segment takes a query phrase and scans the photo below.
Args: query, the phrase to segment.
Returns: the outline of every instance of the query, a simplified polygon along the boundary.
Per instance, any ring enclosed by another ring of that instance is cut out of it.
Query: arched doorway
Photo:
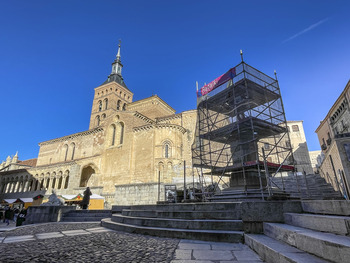
[[[88,185],[88,181],[89,181],[93,173],[94,174],[95,174],[95,170],[90,166],[86,166],[88,167],[84,167],[82,170],[80,183],[80,187],[86,187]]]

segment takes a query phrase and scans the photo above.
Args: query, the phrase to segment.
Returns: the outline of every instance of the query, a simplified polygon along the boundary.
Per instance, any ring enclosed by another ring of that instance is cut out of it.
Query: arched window
[[[52,189],[55,189],[56,185],[56,176],[55,176],[52,181],[52,186],[51,184]]]
[[[123,144],[124,134],[124,123],[120,122],[117,124],[116,131],[116,138],[118,138],[118,141],[116,141],[120,143],[118,144]]]
[[[95,119],[95,124],[96,128],[98,126],[100,126],[100,117],[98,114]]]
[[[106,114],[102,114],[101,119],[102,117],[102,120],[106,118]]]
[[[100,109],[97,111],[102,111],[102,103],[101,99],[98,103],[99,107],[98,109]]]
[[[170,158],[171,156],[171,143],[169,141],[165,141],[167,142],[164,142],[163,147],[164,158]]]
[[[110,145],[113,146],[115,145],[116,132],[116,128],[115,124],[112,124],[110,127],[110,132],[109,130],[110,136]]]
[[[123,111],[127,110],[126,109],[126,103],[124,103],[123,106]]]
[[[107,110],[108,106],[108,101],[107,97],[104,101],[104,106],[105,104],[104,109]]]
[[[57,189],[61,189],[62,185],[63,178],[64,177],[60,176],[58,182],[58,184]]]
[[[118,100],[117,105],[117,110],[120,110],[121,104],[121,100]]]
[[[69,173],[70,172],[66,171],[66,176],[67,174],[65,181],[64,189],[67,189],[68,188],[69,178]]]
[[[49,176],[46,180],[46,189],[48,189],[50,184],[50,180]]]
[[[68,153],[68,145],[66,144],[64,145],[62,150],[64,155],[63,154],[64,158],[64,159],[62,160],[67,161]]]
[[[75,142],[71,143],[70,148],[71,146],[71,160],[74,160],[75,148],[75,143],[73,143]]]
[[[44,188],[44,178],[42,178],[40,182],[39,189],[39,190],[43,190]],[[37,188],[37,190],[38,190],[38,189]]]
[[[169,145],[167,144],[165,144],[165,158],[169,158]]]

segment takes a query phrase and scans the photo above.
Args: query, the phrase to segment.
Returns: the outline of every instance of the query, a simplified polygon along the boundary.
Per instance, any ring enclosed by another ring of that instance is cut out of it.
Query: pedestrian
[[[84,194],[83,200],[81,202],[82,209],[87,209],[88,206],[90,201],[90,195],[92,195],[92,194],[89,187],[87,187],[83,194]]]
[[[13,219],[14,214],[12,209],[8,206],[5,208],[5,224],[6,222],[8,226],[9,225],[9,221]]]
[[[25,220],[27,212],[27,209],[23,208],[20,212],[17,218],[16,225],[17,226],[21,226],[22,224]]]
[[[19,214],[20,210],[18,208],[14,208],[13,213],[14,213],[13,222],[16,223],[17,222],[17,218]]]

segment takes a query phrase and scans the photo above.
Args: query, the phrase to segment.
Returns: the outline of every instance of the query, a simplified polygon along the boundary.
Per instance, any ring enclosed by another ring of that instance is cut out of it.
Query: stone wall
[[[115,187],[116,190],[115,195],[115,205],[135,205],[152,204],[156,204],[158,200],[158,183],[146,183],[144,184],[117,185]],[[160,197],[159,201],[165,201],[164,185],[162,182],[160,185]]]
[[[60,221],[63,214],[71,210],[75,210],[77,206],[30,206],[28,209],[26,219],[24,222],[25,225],[49,222],[58,222]]]

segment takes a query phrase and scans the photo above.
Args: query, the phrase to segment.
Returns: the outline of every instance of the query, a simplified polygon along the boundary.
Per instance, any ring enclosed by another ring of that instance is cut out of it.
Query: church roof
[[[106,81],[101,84],[102,85],[113,82],[115,82],[121,85],[126,88],[126,89],[130,91],[127,87],[121,75],[117,74],[113,74],[113,73],[109,75]]]

